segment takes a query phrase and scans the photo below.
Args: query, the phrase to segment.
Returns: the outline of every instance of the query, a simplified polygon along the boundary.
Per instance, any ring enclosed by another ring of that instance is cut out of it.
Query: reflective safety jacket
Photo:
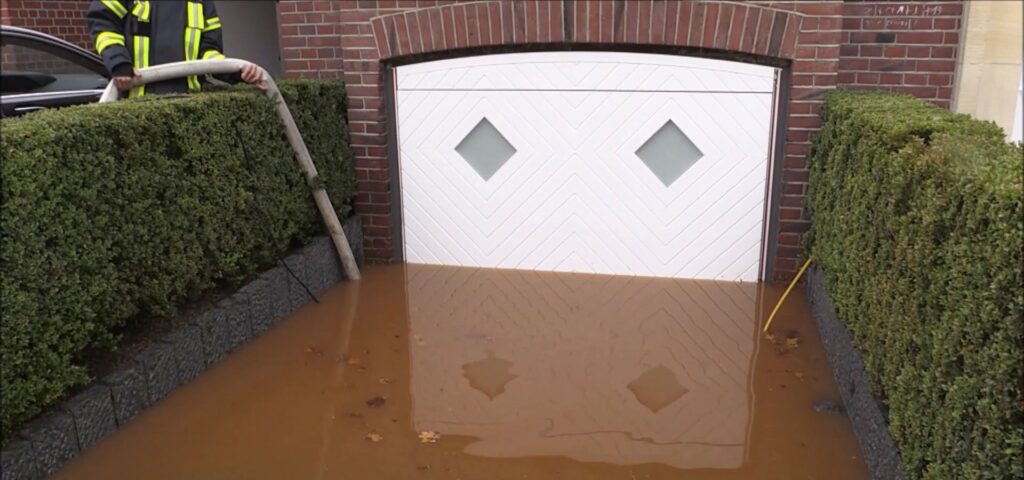
[[[112,76],[132,76],[132,69],[186,60],[224,59],[221,24],[213,0],[93,0],[86,13],[86,21],[98,52]],[[201,90],[202,79],[192,76],[184,79],[178,79],[137,87],[132,90],[131,96],[140,96],[146,93],[171,93]]]

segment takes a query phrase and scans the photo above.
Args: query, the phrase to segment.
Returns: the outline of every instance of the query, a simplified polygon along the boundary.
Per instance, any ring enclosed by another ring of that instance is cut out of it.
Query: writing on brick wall
[[[884,24],[884,28],[892,30],[899,29],[909,29],[911,25],[910,19],[906,18],[886,18]]]
[[[884,16],[939,16],[943,14],[943,6],[931,4],[885,4],[885,5],[875,5],[875,15]]]

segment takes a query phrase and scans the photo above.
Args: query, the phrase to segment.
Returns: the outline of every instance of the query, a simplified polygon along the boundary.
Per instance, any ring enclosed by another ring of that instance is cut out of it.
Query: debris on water
[[[363,417],[362,413],[356,412],[348,412],[347,411],[346,416],[353,418],[361,418]]]
[[[423,443],[435,443],[442,437],[439,433],[432,431],[421,431],[418,436],[422,444]]]
[[[379,384],[385,385],[389,385],[393,383],[394,383],[394,378],[383,377],[378,380]]]
[[[375,397],[368,399],[365,403],[369,406],[373,408],[377,408],[381,407],[385,404],[387,400],[387,396],[375,396]]]
[[[363,364],[362,360],[358,357],[349,357],[345,359],[345,363],[348,365],[353,366],[362,366]]]
[[[804,381],[805,375],[803,372],[797,371],[793,373],[799,380]]]
[[[316,354],[314,355],[322,356],[323,354],[324,353],[317,348],[313,346],[306,346],[304,350],[305,353]]]
[[[382,441],[384,437],[378,433],[374,432],[372,432],[367,434],[365,438],[371,442],[376,443],[378,443]]]
[[[419,471],[426,471],[430,470],[430,465],[420,465],[415,468]]]
[[[822,400],[814,403],[813,408],[816,412],[823,413],[841,414],[845,412],[845,410],[843,406],[837,402],[830,400]]]
[[[791,354],[793,349],[797,348],[801,342],[798,331],[794,330],[787,330],[785,333],[783,338],[771,333],[766,333],[764,336],[774,347],[775,352],[780,355],[787,355]]]

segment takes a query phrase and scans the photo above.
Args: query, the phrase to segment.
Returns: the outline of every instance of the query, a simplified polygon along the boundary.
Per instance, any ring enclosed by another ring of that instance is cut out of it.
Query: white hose
[[[251,62],[237,59],[218,59],[169,63],[141,69],[132,82],[132,87],[190,76],[232,74],[241,72]],[[266,94],[274,101],[276,111],[285,129],[286,136],[293,149],[296,159],[306,176],[307,181],[312,182],[317,178],[318,173],[294,120],[274,80],[263,68],[259,67],[261,74],[261,81],[267,88]],[[335,210],[326,192],[321,186],[312,190],[314,200],[335,246],[348,280],[359,280],[361,276],[353,254]],[[121,92],[112,79],[100,99],[100,103],[114,102],[121,97]]]

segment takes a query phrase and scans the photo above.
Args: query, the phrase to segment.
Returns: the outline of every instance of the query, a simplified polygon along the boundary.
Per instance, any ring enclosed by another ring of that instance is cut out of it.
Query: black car
[[[0,116],[6,117],[15,116],[42,109],[96,102],[109,81],[109,77],[98,55],[61,39],[32,30],[9,26],[0,26],[0,45],[2,49],[2,62],[0,66]]]

